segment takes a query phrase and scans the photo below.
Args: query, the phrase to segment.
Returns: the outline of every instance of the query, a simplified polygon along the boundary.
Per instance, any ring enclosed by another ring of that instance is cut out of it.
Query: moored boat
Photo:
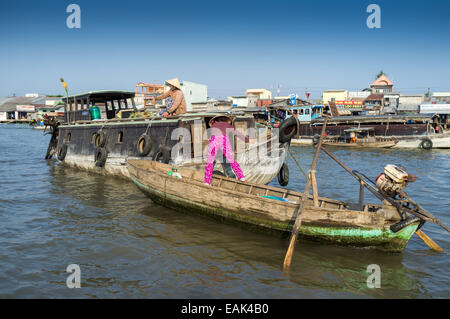
[[[379,136],[375,136],[374,128],[353,128],[344,130],[344,134],[338,137],[332,137],[324,139],[323,144],[329,146],[345,147],[360,148],[389,148],[393,147],[397,144],[397,140],[392,137]]]
[[[46,157],[50,158],[55,153],[58,160],[68,165],[104,174],[128,177],[125,161],[129,158],[133,159],[145,158],[168,163],[180,161],[178,165],[196,166],[201,169],[206,165],[204,150],[208,143],[207,131],[209,127],[209,121],[216,116],[225,115],[231,119],[233,127],[246,134],[252,130],[257,131],[256,123],[253,116],[240,111],[234,112],[194,112],[166,118],[159,116],[157,110],[144,117],[133,116],[141,112],[137,111],[134,101],[134,92],[120,91],[93,91],[65,98],[65,118],[63,123],[54,122],[46,124],[52,127],[52,135]],[[235,156],[248,180],[257,183],[267,184],[277,175],[284,163],[289,142],[278,143],[278,136],[268,127],[257,132],[251,143],[233,143]],[[184,148],[189,150],[187,156],[172,152],[176,145],[180,145],[180,136],[177,132],[186,132],[187,138],[182,143]],[[225,174],[229,172],[226,165],[216,165],[216,170]],[[46,122],[51,122],[51,117]]]
[[[203,171],[186,168],[177,168],[177,174],[170,174],[174,167],[166,164],[148,160],[128,160],[127,165],[132,181],[155,202],[182,212],[190,211],[216,217],[223,221],[239,223],[253,229],[259,229],[273,233],[284,234],[291,232],[296,214],[303,193],[275,187],[239,181],[222,176],[214,175],[211,186],[203,184]],[[357,210],[352,209],[344,202],[323,197],[318,198],[318,206],[314,206],[312,196],[308,195],[306,207],[302,215],[302,224],[299,231],[300,238],[334,244],[364,247],[371,247],[387,251],[399,252],[403,250],[419,225],[419,221],[414,219],[409,222],[402,221],[394,206],[385,205],[367,204]],[[391,230],[391,226],[398,226],[395,232]]]
[[[424,135],[414,136],[406,136],[398,138],[397,137],[398,143],[393,147],[398,148],[409,148],[432,149],[450,149],[450,131],[446,131],[441,133],[429,133]]]

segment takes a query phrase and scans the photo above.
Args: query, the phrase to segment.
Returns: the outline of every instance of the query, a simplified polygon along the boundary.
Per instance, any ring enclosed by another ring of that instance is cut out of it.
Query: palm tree
[[[377,74],[376,79],[377,79],[383,75],[387,76],[386,75],[381,69],[380,72]]]

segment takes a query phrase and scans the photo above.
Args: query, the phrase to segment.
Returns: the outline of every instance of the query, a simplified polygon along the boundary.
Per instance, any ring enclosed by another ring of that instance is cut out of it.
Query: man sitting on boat
[[[183,92],[182,92],[180,83],[177,77],[166,81],[166,84],[169,85],[170,89],[169,91],[161,95],[155,97],[156,100],[166,99],[165,103],[166,107],[165,111],[159,114],[165,117],[175,115],[180,115],[186,113],[186,103]]]

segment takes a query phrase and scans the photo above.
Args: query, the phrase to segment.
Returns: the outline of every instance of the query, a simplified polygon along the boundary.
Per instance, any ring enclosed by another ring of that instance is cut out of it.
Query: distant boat
[[[46,126],[42,125],[33,125],[32,128],[36,130],[45,130]]]
[[[375,132],[374,128],[368,127],[362,128],[353,128],[344,130],[343,134],[337,137],[324,138],[323,144],[329,146],[349,147],[358,148],[390,148],[395,146],[399,142],[393,137],[375,136]]]
[[[410,148],[433,149],[450,149],[450,131],[445,131],[442,133],[431,133],[423,135],[409,136],[398,138],[398,142],[394,148]]]

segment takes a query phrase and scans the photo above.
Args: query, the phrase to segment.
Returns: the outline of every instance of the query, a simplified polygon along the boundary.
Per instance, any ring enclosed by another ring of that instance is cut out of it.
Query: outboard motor
[[[404,190],[409,182],[414,182],[418,179],[415,175],[409,174],[405,171],[405,169],[395,165],[386,165],[384,169],[384,173],[379,174],[376,179],[376,185],[380,191],[393,198],[395,198],[397,195],[401,198],[405,198],[406,194]]]

